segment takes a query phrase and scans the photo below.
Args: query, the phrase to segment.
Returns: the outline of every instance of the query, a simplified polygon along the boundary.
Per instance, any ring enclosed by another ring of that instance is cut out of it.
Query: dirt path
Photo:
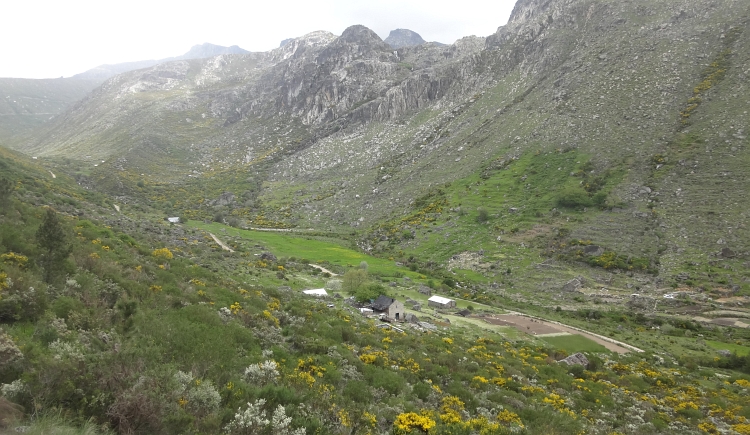
[[[56,176],[52,171],[48,170],[48,171],[51,175],[54,180],[56,177]]]
[[[564,334],[576,334],[584,336],[601,345],[611,351],[619,353],[626,353],[632,351],[639,352],[643,352],[643,350],[628,344],[579,328],[563,324],[559,322],[547,320],[512,311],[510,314],[495,316],[485,319],[488,323],[505,326],[511,326],[521,331],[538,337],[553,336]]]
[[[321,271],[325,273],[329,273],[333,278],[333,276],[337,276],[339,275],[321,266],[314,264],[308,264],[308,265]]]
[[[213,234],[209,232],[208,234],[212,237],[214,241],[222,247],[222,249],[226,250],[230,252],[235,252],[230,247],[225,244]]]

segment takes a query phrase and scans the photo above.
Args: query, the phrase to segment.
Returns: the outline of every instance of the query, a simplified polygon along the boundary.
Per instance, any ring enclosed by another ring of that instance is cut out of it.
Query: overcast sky
[[[296,0],[238,1],[214,0],[199,2],[167,0],[138,0],[116,1],[88,0],[10,0],[3,3],[0,27],[0,77],[49,78],[68,77],[99,65],[141,60],[157,59],[184,54],[194,45],[206,42],[225,46],[236,45],[251,51],[266,51],[277,47],[282,39],[301,36],[314,30],[326,30],[338,35],[350,25],[364,24],[385,39],[390,31],[397,28],[407,28],[420,34],[425,40],[452,43],[465,35],[487,36],[506,23],[516,0],[368,0]]]

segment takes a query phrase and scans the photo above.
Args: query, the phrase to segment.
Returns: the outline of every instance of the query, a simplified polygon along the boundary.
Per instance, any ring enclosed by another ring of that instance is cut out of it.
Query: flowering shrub
[[[197,414],[209,414],[215,412],[219,407],[221,403],[221,396],[210,380],[194,379],[194,376],[190,373],[179,371],[173,375],[176,386],[173,391],[176,396],[178,396],[177,402],[181,406],[189,409]]]
[[[290,427],[292,418],[287,416],[285,409],[282,405],[278,405],[269,419],[266,412],[263,408],[266,402],[265,399],[258,399],[253,403],[248,401],[246,410],[238,409],[232,421],[224,428],[227,433],[234,434],[242,434],[271,433],[278,435],[303,435],[307,432],[305,428],[301,428],[293,429]]]
[[[80,361],[84,359],[83,349],[80,345],[68,342],[60,341],[62,340],[58,339],[49,345],[50,350],[54,353],[54,358],[58,360],[67,359],[72,359]]]
[[[0,255],[0,259],[3,263],[15,266],[21,268],[25,268],[29,258],[21,254],[17,254],[13,252],[10,252],[5,254]]]
[[[1,370],[23,359],[23,355],[10,336],[0,330],[0,370]]]
[[[458,423],[462,421],[461,413],[464,409],[465,403],[455,396],[447,396],[442,399],[441,413],[439,417],[444,423],[449,424]]]
[[[414,429],[418,429],[426,433],[436,425],[436,422],[428,416],[423,413],[422,415],[412,412],[407,413],[402,413],[397,416],[394,422],[394,426],[396,434],[409,434]]]
[[[0,394],[5,397],[11,399],[17,398],[19,396],[24,392],[26,387],[22,380],[18,379],[8,384],[3,384],[0,387]]]
[[[165,247],[165,248],[156,249],[152,252],[152,256],[158,259],[160,259],[169,260],[173,258],[173,254],[169,249]]]
[[[278,365],[274,360],[267,360],[267,361],[249,366],[245,369],[244,375],[248,382],[260,385],[276,382],[279,376]]]

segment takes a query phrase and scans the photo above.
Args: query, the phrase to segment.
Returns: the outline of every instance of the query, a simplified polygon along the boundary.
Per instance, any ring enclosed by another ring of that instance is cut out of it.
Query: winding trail
[[[234,252],[234,250],[232,249],[224,243],[213,234],[209,232],[208,234],[212,237],[214,241],[222,247],[222,249],[226,250],[230,252]]]

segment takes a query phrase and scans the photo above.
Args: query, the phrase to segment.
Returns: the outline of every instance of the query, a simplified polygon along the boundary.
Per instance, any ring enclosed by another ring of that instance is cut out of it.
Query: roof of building
[[[303,294],[315,296],[326,296],[328,295],[325,289],[321,288],[322,289],[317,289],[303,290]]]
[[[442,304],[447,304],[454,301],[451,299],[439,296],[431,296],[428,300],[428,301],[435,302]]]
[[[371,305],[371,308],[375,310],[382,311],[387,310],[395,301],[395,299],[388,297],[384,295],[380,295]]]

